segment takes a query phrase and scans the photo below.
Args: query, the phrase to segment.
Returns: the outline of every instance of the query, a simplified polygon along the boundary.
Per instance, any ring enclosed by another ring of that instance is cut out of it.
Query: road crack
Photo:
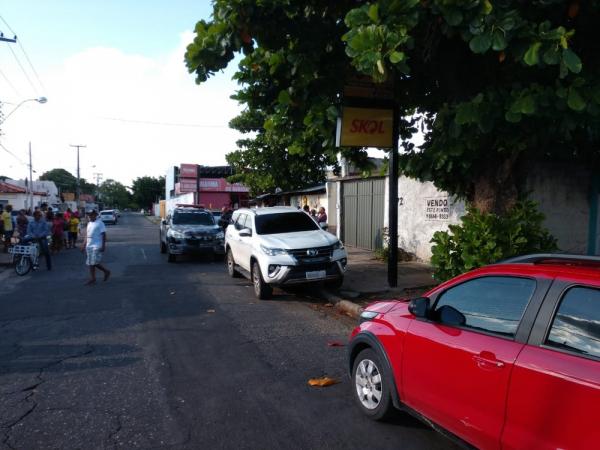
[[[14,392],[28,392],[30,393],[17,403],[29,402],[33,404],[29,409],[16,419],[4,426],[4,437],[1,443],[5,445],[12,450],[16,448],[11,446],[9,442],[13,429],[35,411],[39,404],[33,398],[37,391],[36,389],[47,381],[43,378],[44,372],[50,368],[58,365],[68,360],[86,356],[94,352],[94,348],[88,344],[86,344],[87,350],[67,356],[51,362],[38,369],[38,373],[36,376],[38,382]]]

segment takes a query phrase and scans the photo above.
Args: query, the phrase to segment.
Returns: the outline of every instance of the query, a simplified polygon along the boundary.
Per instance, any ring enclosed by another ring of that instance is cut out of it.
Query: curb
[[[353,302],[344,299],[338,296],[327,291],[322,291],[325,298],[330,302],[339,310],[344,313],[345,313],[354,318],[359,318],[363,308],[359,305]]]
[[[144,216],[147,220],[155,225],[159,225],[161,219],[154,216],[150,216],[144,215]],[[155,220],[158,219],[157,221]]]

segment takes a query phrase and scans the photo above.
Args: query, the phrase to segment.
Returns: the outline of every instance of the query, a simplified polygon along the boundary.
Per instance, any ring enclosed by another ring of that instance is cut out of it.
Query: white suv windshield
[[[287,213],[258,215],[255,218],[255,223],[256,233],[261,235],[266,234],[273,234],[297,232],[317,230],[320,229],[316,222],[305,213],[303,212],[291,212]]]

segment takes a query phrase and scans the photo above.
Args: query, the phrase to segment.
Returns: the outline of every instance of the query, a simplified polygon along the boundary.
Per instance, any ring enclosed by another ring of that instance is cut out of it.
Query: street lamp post
[[[33,181],[32,176],[33,169],[32,169],[31,146],[31,142],[29,142],[29,182],[27,187],[29,190],[29,198],[31,211],[34,208],[33,203]],[[41,104],[44,104],[48,101],[46,97],[42,96],[41,97],[35,98],[26,99],[17,104],[15,108],[8,113],[0,123],[1,125],[18,109],[26,102],[35,101]]]
[[[43,104],[47,102],[47,98],[42,96],[43,97],[26,99],[22,101],[11,111],[6,115],[0,124],[1,125],[20,107],[26,102],[35,101],[41,104]]]

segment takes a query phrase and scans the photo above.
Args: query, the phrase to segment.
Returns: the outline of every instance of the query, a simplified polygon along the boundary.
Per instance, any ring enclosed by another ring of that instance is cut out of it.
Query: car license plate
[[[321,270],[319,271],[312,271],[306,272],[306,279],[316,279],[325,278],[326,276],[326,272],[325,270]]]

